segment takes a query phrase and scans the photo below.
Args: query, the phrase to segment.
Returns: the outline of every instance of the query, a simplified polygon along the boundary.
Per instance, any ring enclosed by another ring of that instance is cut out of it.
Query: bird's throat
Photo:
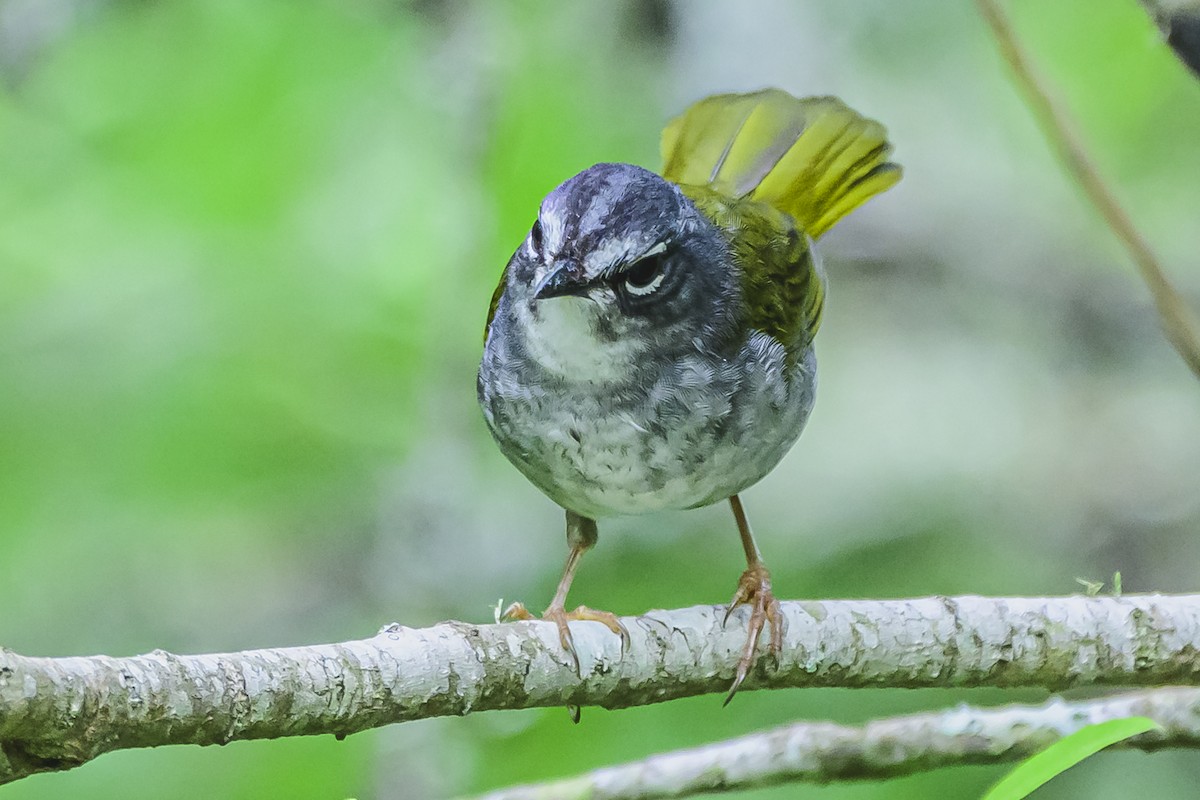
[[[601,335],[596,305],[589,299],[573,297],[557,297],[522,306],[518,313],[518,322],[523,332],[526,353],[546,370],[563,379],[576,382],[617,383],[629,380],[634,371],[638,358],[646,348],[639,343],[626,338]]]

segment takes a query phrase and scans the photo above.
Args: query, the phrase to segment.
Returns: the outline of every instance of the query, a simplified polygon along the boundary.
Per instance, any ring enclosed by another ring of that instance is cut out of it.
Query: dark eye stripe
[[[665,277],[662,284],[654,294],[655,297],[658,302],[666,302],[674,298],[680,291],[684,283],[684,270],[677,268],[665,270]]]

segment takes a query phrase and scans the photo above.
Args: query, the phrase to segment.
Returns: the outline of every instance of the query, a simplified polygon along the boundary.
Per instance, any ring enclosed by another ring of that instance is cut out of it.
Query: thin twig
[[[960,706],[951,710],[875,720],[857,727],[825,722],[803,722],[695,748],[680,750],[562,780],[498,790],[478,800],[657,800],[759,788],[787,782],[826,783],[836,781],[883,779],[964,764],[1000,764],[1024,758],[1088,724],[1143,715],[1157,721],[1162,729],[1129,739],[1121,745],[1146,750],[1174,747],[1200,747],[1200,690],[1169,688],[1120,695],[1100,700],[1069,702],[1057,699],[1040,706],[1016,705],[991,709]]]
[[[1007,15],[997,0],[977,0],[978,7],[996,39],[1001,54],[1011,69],[1044,133],[1112,230],[1125,246],[1150,290],[1164,331],[1168,339],[1196,376],[1200,378],[1200,323],[1169,280],[1151,248],[1107,186],[1067,116],[1047,91],[1045,80],[1038,76]]]

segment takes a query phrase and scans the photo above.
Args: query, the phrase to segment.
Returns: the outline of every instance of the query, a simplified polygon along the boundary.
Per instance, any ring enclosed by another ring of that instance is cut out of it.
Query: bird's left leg
[[[628,648],[630,640],[628,632],[615,614],[580,606],[568,613],[565,608],[566,598],[573,580],[574,574],[582,555],[598,541],[598,532],[595,520],[567,510],[566,515],[566,525],[569,550],[563,574],[553,599],[543,614],[542,619],[555,622],[558,628],[561,646],[571,657],[577,674],[580,674],[580,664],[568,623],[572,620],[587,620],[600,622],[621,637],[623,650]],[[516,602],[509,606],[503,614],[504,618],[520,620],[537,619],[522,603]]]
[[[731,686],[725,701],[728,705],[744,680],[754,661],[759,639],[765,624],[770,623],[770,650],[777,660],[782,651],[783,631],[783,620],[779,604],[772,592],[770,574],[757,547],[739,497],[733,494],[729,500],[738,528],[748,567],[741,575],[738,587],[727,610],[722,625],[726,622],[734,609],[740,605],[746,604],[752,607],[748,628],[748,636]]]

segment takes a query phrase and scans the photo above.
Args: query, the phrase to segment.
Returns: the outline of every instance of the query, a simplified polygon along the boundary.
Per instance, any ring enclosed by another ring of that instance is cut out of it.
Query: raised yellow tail
[[[667,126],[662,135],[663,177],[681,185],[706,185],[733,198],[747,196],[769,204],[793,216],[808,235],[815,239],[860,205],[895,184],[901,177],[901,167],[886,160],[891,150],[883,125],[858,114],[835,97],[797,98],[777,88],[752,93],[716,95],[697,102]]]

